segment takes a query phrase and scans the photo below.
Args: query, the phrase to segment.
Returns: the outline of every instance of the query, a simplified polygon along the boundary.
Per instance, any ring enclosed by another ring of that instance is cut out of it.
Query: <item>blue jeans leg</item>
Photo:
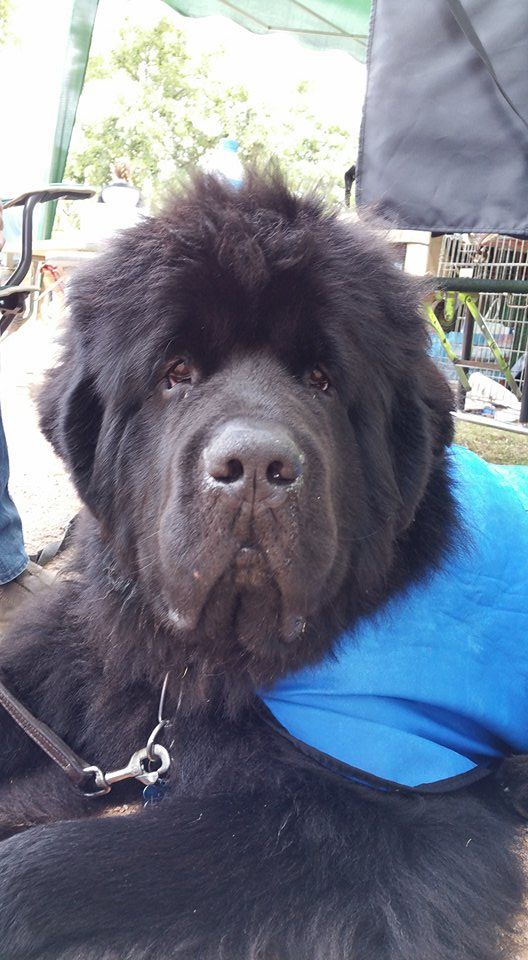
[[[8,488],[9,474],[9,463],[7,447],[0,409],[0,585],[9,582],[19,575],[26,567],[28,563],[28,559],[24,546],[22,523],[18,512],[9,494]]]

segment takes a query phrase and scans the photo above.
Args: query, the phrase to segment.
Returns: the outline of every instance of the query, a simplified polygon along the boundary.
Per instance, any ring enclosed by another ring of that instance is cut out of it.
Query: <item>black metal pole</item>
[[[471,360],[474,328],[474,319],[466,304],[464,307],[463,336],[461,348],[460,360]],[[466,391],[463,385],[459,381],[457,391],[457,408],[463,411],[465,405]],[[462,366],[463,371],[467,374],[469,369]]]
[[[8,281],[8,286],[16,286],[24,279],[31,265],[32,255],[33,215],[35,206],[40,202],[41,194],[36,194],[29,197],[23,207],[22,238],[22,251],[20,261],[16,269]]]
[[[528,280],[504,280],[460,277],[433,277],[428,279],[435,290],[445,290],[457,292],[482,294],[487,293],[497,293],[528,294]]]

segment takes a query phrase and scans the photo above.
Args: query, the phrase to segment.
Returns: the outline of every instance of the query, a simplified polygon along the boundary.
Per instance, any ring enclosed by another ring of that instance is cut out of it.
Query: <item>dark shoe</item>
[[[42,567],[44,566],[61,554],[69,547],[78,522],[79,514],[76,514],[69,522],[61,539],[48,543],[35,554],[31,555],[30,559]]]
[[[27,567],[12,581],[0,586],[0,633],[3,633],[12,622],[17,610],[32,596],[49,587],[54,581],[54,577],[44,570],[37,564],[29,560]]]

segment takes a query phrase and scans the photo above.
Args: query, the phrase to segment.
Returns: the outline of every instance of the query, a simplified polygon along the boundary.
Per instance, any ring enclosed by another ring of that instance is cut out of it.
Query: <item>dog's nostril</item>
[[[205,450],[205,465],[207,473],[215,482],[222,484],[231,484],[236,482],[242,478],[244,474],[244,466],[243,462],[240,458],[227,456],[221,451],[212,450]]]
[[[285,485],[292,484],[296,479],[298,475],[292,464],[286,464],[282,461],[276,460],[269,464],[266,473],[267,482],[273,485]]]
[[[230,459],[227,464],[227,474],[226,478],[225,478],[227,482],[233,482],[239,479],[243,476],[244,471],[243,466],[240,460],[236,459]]]
[[[236,482],[238,480],[243,476],[244,470],[241,461],[237,459],[231,459],[226,463],[224,471],[222,471],[221,475],[216,475],[215,479],[221,482],[228,483]]]

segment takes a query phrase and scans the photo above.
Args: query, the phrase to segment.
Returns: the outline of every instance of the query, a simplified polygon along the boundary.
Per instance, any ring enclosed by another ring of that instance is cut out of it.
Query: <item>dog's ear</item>
[[[454,396],[446,378],[440,371],[428,355],[423,362],[419,387],[423,401],[429,413],[430,424],[433,440],[433,453],[436,458],[443,457],[446,448],[454,441],[454,422],[452,414],[455,407]]]
[[[159,236],[153,228],[151,233],[138,226],[123,232],[102,255],[80,268],[69,283],[67,292],[68,314],[63,353],[58,365],[49,372],[39,398],[40,428],[65,463],[80,496],[94,515],[108,527],[111,523],[114,503],[114,470],[120,437],[133,406],[130,369],[132,355],[139,365],[138,351],[132,348],[129,332],[144,323],[145,295],[145,263],[154,249],[159,253]],[[124,289],[131,299],[124,314],[123,308]],[[126,380],[126,386],[119,397],[120,384]]]
[[[392,388],[391,408],[389,414],[390,443],[395,473],[401,499],[397,527],[401,533],[411,524],[431,479],[444,464],[444,454],[454,435],[452,412],[454,408],[454,399],[449,384],[430,357],[430,336],[423,311],[423,299],[430,292],[428,281],[411,277],[396,270],[384,254],[383,262],[385,269],[389,275],[381,285],[383,301],[383,313],[388,326],[384,356]]]
[[[98,394],[94,378],[88,370],[86,362],[75,348],[68,348],[59,366],[49,373],[39,398],[40,424],[42,431],[60,457],[64,460],[81,498],[94,510],[90,495],[90,484],[104,411],[102,401]]]
[[[446,448],[451,444],[454,434],[452,411],[454,407],[454,399],[447,381],[428,356],[424,356],[407,382],[398,389],[393,407],[392,428],[392,445],[396,476],[402,502],[398,524],[400,531],[405,530],[414,518],[417,507],[421,501],[432,474],[443,460]]]

